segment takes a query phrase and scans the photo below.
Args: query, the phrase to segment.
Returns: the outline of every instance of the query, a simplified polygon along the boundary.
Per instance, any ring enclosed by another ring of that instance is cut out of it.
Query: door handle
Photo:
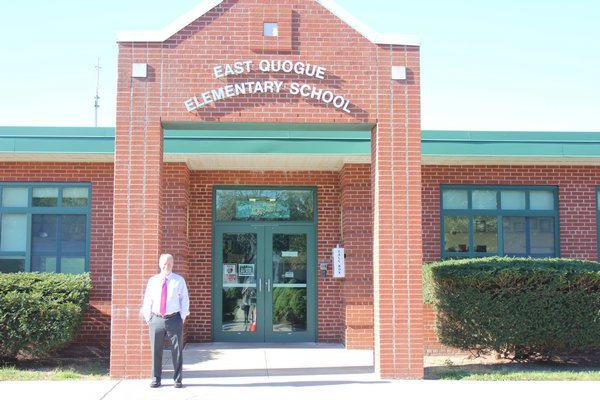
[[[262,278],[259,278],[258,291],[261,292],[262,292]]]
[[[267,279],[266,284],[267,288],[267,292],[271,292],[271,279],[269,279],[271,278]]]

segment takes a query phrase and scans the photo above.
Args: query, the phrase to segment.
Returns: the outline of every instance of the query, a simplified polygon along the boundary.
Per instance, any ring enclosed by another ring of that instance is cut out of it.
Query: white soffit
[[[190,11],[182,16],[166,27],[159,31],[131,31],[119,32],[117,35],[117,42],[164,42],[202,16],[223,2],[223,0],[206,0]],[[322,6],[328,10],[363,36],[375,44],[392,44],[397,45],[420,46],[420,37],[416,35],[386,34],[377,33],[361,21],[355,17],[332,0],[315,0]]]
[[[370,164],[371,160],[371,156],[348,156],[340,155],[318,156],[296,155],[267,155],[237,154],[164,154],[164,161],[168,163],[179,162],[186,163],[191,170],[241,170],[264,171],[340,171],[345,164]]]
[[[509,165],[513,166],[526,165],[548,165],[571,166],[581,166],[600,165],[600,158],[590,157],[521,157],[491,156],[480,157],[475,156],[422,156],[422,165],[458,165],[462,166],[469,165]]]
[[[100,163],[114,163],[114,154],[74,153],[17,153],[9,152],[11,153],[0,152],[0,158],[2,161],[13,162],[66,162],[89,163],[95,162]]]

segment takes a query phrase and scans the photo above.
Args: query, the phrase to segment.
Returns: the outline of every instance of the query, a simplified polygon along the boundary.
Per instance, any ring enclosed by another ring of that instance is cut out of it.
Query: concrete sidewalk
[[[150,379],[119,381],[78,381],[0,382],[1,399],[20,399],[68,400],[72,399],[119,400],[150,400],[155,399],[218,400],[222,399],[267,400],[279,399],[288,400],[353,399],[360,400],[420,398],[496,400],[536,398],[553,399],[574,398],[581,395],[587,398],[600,398],[600,382],[489,382],[380,380],[373,370],[372,351],[345,350],[341,345],[310,344],[294,345],[242,345],[219,343],[187,345],[184,356],[184,388],[175,390],[171,377],[170,354],[165,353],[165,370],[161,387],[156,389],[149,388]]]

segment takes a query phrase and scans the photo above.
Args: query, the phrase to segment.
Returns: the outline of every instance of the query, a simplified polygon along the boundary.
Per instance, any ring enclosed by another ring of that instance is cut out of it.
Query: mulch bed
[[[110,356],[108,348],[74,344],[62,349],[40,359],[35,359],[25,356],[19,356],[16,362],[4,363],[7,365],[11,365],[24,370],[49,371],[58,368],[79,371],[87,369],[91,366],[100,373],[109,373]]]

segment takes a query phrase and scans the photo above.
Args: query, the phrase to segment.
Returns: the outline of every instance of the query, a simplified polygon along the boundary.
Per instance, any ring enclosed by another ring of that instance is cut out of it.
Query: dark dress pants
[[[152,365],[152,378],[153,382],[161,383],[162,369],[162,362],[165,336],[168,336],[170,341],[174,374],[173,378],[175,382],[182,382],[182,371],[183,359],[182,355],[183,349],[183,324],[180,313],[170,318],[163,318],[156,316],[152,316],[149,322],[149,326],[151,346],[153,352]]]

